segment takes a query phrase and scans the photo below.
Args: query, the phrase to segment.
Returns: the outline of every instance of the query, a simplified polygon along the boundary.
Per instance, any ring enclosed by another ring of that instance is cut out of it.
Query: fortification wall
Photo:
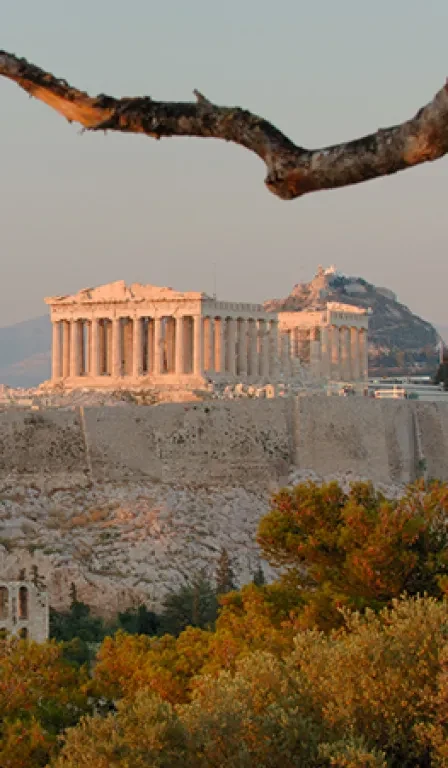
[[[348,472],[384,483],[405,483],[414,479],[424,465],[429,476],[448,480],[448,408],[443,404],[317,396],[188,404],[165,404],[155,407],[96,407],[66,411],[19,412],[7,411],[0,414],[0,482],[20,474],[22,483],[37,483],[40,487],[83,485],[93,481],[122,482],[133,479],[192,485],[236,484],[282,482],[292,467],[312,470],[321,476]]]
[[[291,462],[291,455],[289,415],[292,403],[281,398],[262,402],[253,400],[191,404],[164,404],[156,407],[90,408],[85,410],[85,421],[94,478],[112,480],[132,477],[145,477],[152,480],[189,484],[242,483],[250,477],[259,481],[269,477],[286,476]]]
[[[344,398],[315,396],[298,398],[295,403],[294,425],[296,438],[295,465],[302,469],[311,469],[321,476],[351,472],[356,476],[368,477],[376,482],[388,483],[406,483],[415,478],[416,468],[413,403],[399,401],[388,401],[354,397]]]

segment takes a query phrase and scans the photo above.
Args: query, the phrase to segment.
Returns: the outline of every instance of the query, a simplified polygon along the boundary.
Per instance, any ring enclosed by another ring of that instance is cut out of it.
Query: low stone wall
[[[265,487],[273,482],[281,483],[292,467],[311,470],[322,476],[348,472],[384,483],[407,483],[424,472],[429,476],[448,480],[448,408],[445,404],[315,396],[307,397],[161,405],[154,407],[127,406],[78,408],[72,411],[50,409],[37,412],[6,411],[0,414],[0,482],[20,474],[22,483],[37,483],[40,487],[84,485],[93,482],[124,482],[134,479],[190,485],[243,484],[260,483]]]

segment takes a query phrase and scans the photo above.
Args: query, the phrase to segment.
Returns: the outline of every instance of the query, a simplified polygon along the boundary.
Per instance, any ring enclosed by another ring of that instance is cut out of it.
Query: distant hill
[[[270,310],[284,310],[291,311],[300,310],[323,309],[327,301],[333,301],[370,308],[372,313],[369,319],[369,370],[380,375],[417,372],[434,374],[438,364],[438,346],[440,342],[439,332],[428,322],[411,312],[409,308],[399,302],[395,294],[390,289],[376,286],[359,277],[347,277],[332,267],[326,270],[319,268],[318,272],[310,282],[295,285],[290,295],[283,299],[272,299],[265,302],[265,307]]]
[[[51,324],[48,314],[37,318],[0,328],[0,383],[15,387],[34,387],[50,377],[51,359]]]

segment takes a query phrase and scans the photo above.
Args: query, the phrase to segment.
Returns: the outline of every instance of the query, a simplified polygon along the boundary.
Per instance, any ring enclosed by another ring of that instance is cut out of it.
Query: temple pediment
[[[166,301],[205,300],[210,298],[207,294],[200,292],[181,292],[169,287],[163,287],[147,284],[133,283],[127,286],[124,279],[93,288],[85,288],[75,294],[69,295],[49,297],[44,300],[49,305],[60,304],[77,304],[137,301],[141,300],[158,301]]]

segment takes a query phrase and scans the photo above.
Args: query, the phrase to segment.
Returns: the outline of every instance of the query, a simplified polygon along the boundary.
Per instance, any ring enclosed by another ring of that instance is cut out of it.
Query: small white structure
[[[37,642],[45,642],[49,636],[49,609],[48,594],[46,590],[28,581],[9,581],[0,580],[0,631],[5,631],[11,635],[32,639]]]

